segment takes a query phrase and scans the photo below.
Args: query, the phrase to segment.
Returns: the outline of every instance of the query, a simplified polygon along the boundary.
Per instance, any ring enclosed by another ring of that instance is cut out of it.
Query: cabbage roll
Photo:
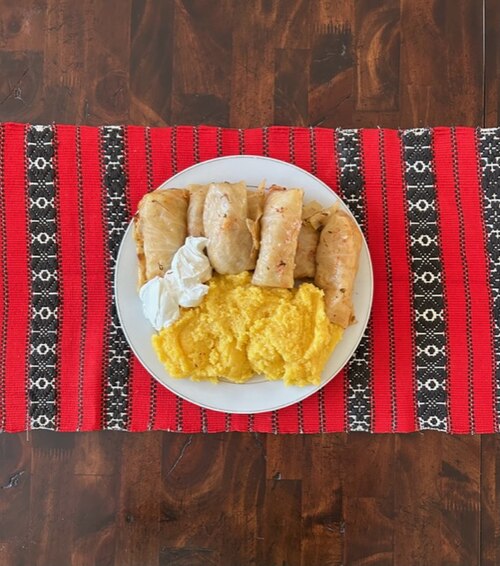
[[[265,197],[265,182],[263,181],[255,190],[247,189],[248,213],[248,217],[254,221],[258,221],[262,216],[264,207]]]
[[[326,311],[330,321],[345,328],[354,322],[355,318],[353,313],[352,296],[355,278],[359,267],[359,259],[362,242],[362,236],[357,226],[348,213],[343,210],[335,209],[331,214],[327,223],[321,232],[316,255],[316,265],[315,284],[324,290]]]
[[[248,214],[249,222],[247,223],[252,235],[254,248],[256,252],[260,246],[260,225],[263,212],[265,197],[265,182],[262,182],[259,186],[256,191],[247,189]]]
[[[336,204],[328,208],[324,208],[317,211],[308,217],[308,222],[314,229],[319,231],[325,226],[334,210],[339,206]]]
[[[260,286],[265,286],[285,288],[292,288],[294,284],[295,259],[299,232],[301,227],[303,193],[302,189],[285,189],[276,186],[272,186],[266,199],[261,224],[261,239],[259,255],[251,283]]]
[[[203,212],[205,200],[209,185],[192,184],[188,186],[189,196],[189,202],[187,214],[187,231],[189,236],[199,237],[204,236],[203,221]]]
[[[206,196],[203,215],[204,236],[208,238],[207,253],[213,268],[220,274],[237,274],[254,268],[257,251],[252,233],[254,226],[254,221],[248,217],[247,189],[245,182],[233,183],[211,183]]]
[[[177,250],[183,245],[187,234],[186,221],[188,202],[188,192],[184,189],[168,189],[154,191],[145,195],[141,200],[138,207],[138,211],[134,218],[134,237],[136,245],[139,266],[138,281],[139,287],[156,276],[162,276],[170,267],[172,259]]]
[[[319,231],[315,227],[311,225],[310,218],[322,210],[322,206],[317,201],[313,201],[303,206],[302,215],[302,225],[299,234],[295,262],[294,279],[310,278],[314,278],[316,267],[316,251],[319,238]]]

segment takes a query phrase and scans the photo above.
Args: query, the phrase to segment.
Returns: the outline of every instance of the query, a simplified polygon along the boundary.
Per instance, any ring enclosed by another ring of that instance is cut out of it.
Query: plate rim
[[[364,335],[372,314],[374,291],[374,282],[373,265],[369,248],[364,234],[356,219],[347,205],[337,193],[323,181],[308,171],[294,164],[276,158],[250,154],[237,154],[218,157],[202,161],[185,168],[168,178],[153,190],[169,190],[176,187],[166,187],[165,185],[173,183],[177,177],[212,162],[221,162],[238,159],[263,160],[296,169],[310,177],[312,181],[323,186],[348,213],[354,221],[361,234],[368,260],[368,270],[370,282],[367,313],[358,337],[351,349],[345,361],[336,373],[326,378],[322,384],[299,387],[305,393],[291,401],[286,401],[282,404],[275,405],[271,408],[257,409],[251,411],[222,409],[194,400],[186,395],[175,390],[158,377],[136,350],[130,338],[129,333],[123,322],[122,312],[118,298],[118,271],[121,257],[124,252],[124,243],[133,226],[133,215],[122,237],[120,244],[113,271],[113,300],[121,327],[129,347],[140,363],[144,367],[151,377],[168,390],[182,399],[200,407],[217,412],[232,414],[257,414],[279,410],[297,404],[322,389],[338,375],[351,359],[359,345]],[[259,382],[260,386],[275,383],[273,380]],[[244,384],[230,383],[235,386]],[[171,376],[167,376],[172,380],[176,379]]]

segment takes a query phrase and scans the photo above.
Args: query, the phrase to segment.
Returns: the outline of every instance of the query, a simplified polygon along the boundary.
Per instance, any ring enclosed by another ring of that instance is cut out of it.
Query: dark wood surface
[[[80,566],[101,565],[134,566],[164,565],[363,566],[500,565],[500,444],[498,436],[447,436],[442,434],[285,436],[246,434],[186,435],[167,433],[62,433],[0,434],[0,565]],[[125,123],[151,125],[207,123],[224,126],[246,127],[276,124],[343,126],[496,125],[500,120],[500,2],[494,0],[109,0],[0,0],[0,120],[94,124]]]

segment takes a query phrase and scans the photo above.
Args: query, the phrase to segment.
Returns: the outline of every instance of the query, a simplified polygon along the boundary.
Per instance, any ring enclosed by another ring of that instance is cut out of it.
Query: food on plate
[[[294,279],[314,278],[316,267],[316,251],[319,238],[319,229],[311,224],[310,219],[323,209],[322,205],[316,201],[304,204],[302,211],[302,224],[299,232],[295,262]]]
[[[304,191],[298,188],[287,189],[274,185],[267,191],[263,181],[256,190],[241,181],[191,185],[186,189],[158,190],[143,196],[134,220],[134,233],[139,264],[139,294],[145,315],[157,332],[152,338],[153,348],[171,376],[218,382],[222,378],[241,384],[258,373],[270,380],[282,380],[286,385],[319,385],[324,366],[345,330],[354,320],[352,296],[362,242],[361,233],[351,216],[337,205],[327,208],[315,201],[303,203]],[[295,283],[304,279],[314,280],[295,287]]]
[[[307,217],[307,221],[315,230],[319,230],[323,229],[327,222],[331,214],[336,207],[336,204],[328,208],[322,208],[313,212]]]
[[[359,267],[359,258],[362,242],[362,236],[357,226],[348,213],[338,207],[332,211],[326,224],[321,232],[316,255],[316,267],[315,282],[317,286],[324,290],[326,311],[330,321],[346,329],[354,320],[352,297],[354,282]]]
[[[209,185],[196,184],[188,185],[189,197],[189,203],[187,213],[187,231],[189,236],[197,237],[204,236],[203,219],[203,213],[205,200]]]
[[[264,207],[265,197],[265,183],[264,181],[258,186],[257,190],[253,190],[247,189],[248,217],[250,220],[249,228],[251,232],[253,240],[253,245],[256,252],[260,246],[260,225]]]
[[[204,252],[207,242],[206,238],[188,236],[184,245],[179,248],[172,259],[171,268],[161,277],[157,276],[151,279],[140,288],[139,293],[145,316],[156,330],[170,325],[178,319],[180,312],[180,307],[191,307],[198,306],[208,291],[208,286],[203,284],[212,277],[212,269],[208,259]]]
[[[206,380],[217,381],[222,377],[238,383],[245,382],[256,373],[261,374],[272,380],[282,379],[286,385],[319,385],[323,368],[333,349],[342,336],[342,328],[330,322],[326,316],[323,292],[311,283],[304,283],[299,288],[287,289],[260,287],[251,284],[251,276],[247,271],[236,275],[215,275],[209,282],[209,292],[198,307],[191,309],[182,309],[180,318],[173,324],[152,336],[153,348],[171,376],[180,378],[189,377],[195,380]]]
[[[156,276],[162,276],[170,267],[172,259],[175,253],[184,243],[187,234],[186,225],[186,217],[188,202],[188,191],[184,189],[170,189],[168,190],[157,190],[147,194],[140,201],[137,213],[134,218],[134,237],[136,244],[139,268],[138,273],[138,283],[139,287],[149,280]]]
[[[293,288],[294,281],[295,258],[299,232],[301,227],[303,194],[303,189],[286,189],[273,185],[270,189],[265,201],[263,214],[261,222],[261,239],[259,253],[252,280],[253,285],[284,288]]]
[[[247,188],[244,182],[237,183],[214,183],[210,184],[205,201],[203,215],[204,234],[208,238],[207,253],[213,267],[219,274],[235,274],[254,268],[257,251],[253,235],[255,222],[248,217],[248,207]]]
[[[265,197],[265,182],[263,182],[255,189],[257,190],[247,189],[248,215],[250,219],[256,222],[260,220],[262,216],[264,207]]]

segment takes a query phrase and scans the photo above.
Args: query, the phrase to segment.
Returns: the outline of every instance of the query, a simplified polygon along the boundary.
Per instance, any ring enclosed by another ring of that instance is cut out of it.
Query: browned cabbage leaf
[[[362,236],[357,226],[350,216],[343,210],[337,208],[331,213],[327,223],[321,232],[316,257],[316,265],[315,284],[324,290],[327,315],[331,321],[345,328],[354,321],[352,299],[353,286],[359,265],[359,258],[362,242]]]
[[[188,186],[189,196],[189,202],[187,216],[187,231],[189,236],[197,237],[204,236],[203,221],[203,213],[205,200],[209,185],[192,184]]]
[[[283,189],[282,187],[272,186],[265,200],[264,211],[261,223],[261,240],[259,254],[252,280],[254,285],[287,288],[292,288],[294,284],[294,278],[295,258],[299,233],[301,225],[303,190],[299,189]]]
[[[141,200],[138,207],[138,211],[134,219],[134,236],[136,244],[139,266],[138,282],[139,286],[156,276],[162,276],[170,268],[172,259],[177,250],[183,245],[187,234],[186,223],[186,217],[188,202],[188,192],[184,189],[168,189],[154,191],[145,195]]]
[[[257,250],[254,243],[252,232],[254,228],[254,221],[248,217],[247,187],[243,181],[238,183],[212,183],[209,187],[205,201],[203,216],[204,235],[208,238],[207,253],[213,268],[220,274],[235,274],[254,268]]]
[[[299,234],[295,262],[294,279],[314,278],[316,267],[316,263],[315,259],[317,246],[319,238],[319,232],[316,226],[311,225],[310,218],[322,210],[322,205],[315,200],[303,205],[302,214],[302,225]]]

